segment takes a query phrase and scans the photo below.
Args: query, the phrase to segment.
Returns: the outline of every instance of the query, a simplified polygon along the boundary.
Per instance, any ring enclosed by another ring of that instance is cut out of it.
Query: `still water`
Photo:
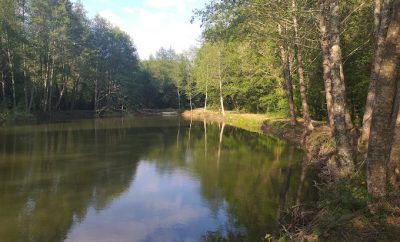
[[[82,120],[54,123],[6,126],[0,128],[0,241],[178,241],[261,241],[266,233],[273,233],[279,230],[278,221],[284,210],[296,203],[309,200],[312,195],[311,182],[304,179],[306,175],[302,165],[303,153],[280,140],[226,126],[201,122],[189,122],[177,118],[141,117]]]

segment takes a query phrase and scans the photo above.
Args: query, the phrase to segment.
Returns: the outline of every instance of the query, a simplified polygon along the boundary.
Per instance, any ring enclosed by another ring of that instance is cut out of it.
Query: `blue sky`
[[[132,38],[138,50],[139,55],[141,59],[147,59],[150,54],[154,54],[160,47],[170,48],[174,48],[177,52],[181,52],[189,47],[199,45],[198,41],[201,33],[200,24],[198,20],[195,24],[190,24],[190,19],[192,15],[192,10],[196,8],[202,8],[208,0],[81,0],[90,17],[94,17],[97,13],[129,34]]]

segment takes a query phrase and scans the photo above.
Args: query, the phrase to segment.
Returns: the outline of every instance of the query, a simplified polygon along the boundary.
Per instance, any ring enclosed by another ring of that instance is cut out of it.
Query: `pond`
[[[0,128],[0,239],[6,241],[222,241],[261,241],[267,233],[276,233],[279,229],[279,221],[283,211],[294,204],[312,199],[314,192],[311,181],[305,179],[306,175],[302,165],[303,153],[281,140],[223,125],[200,122],[192,122],[175,117],[138,117],[134,118],[117,118],[76,120],[64,122],[6,126]]]

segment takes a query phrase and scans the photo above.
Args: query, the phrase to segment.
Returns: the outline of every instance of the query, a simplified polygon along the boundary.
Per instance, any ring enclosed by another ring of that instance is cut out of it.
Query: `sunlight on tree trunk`
[[[385,37],[387,29],[390,2],[394,0],[384,0],[383,7],[380,0],[375,0],[374,20],[375,40],[374,53],[371,71],[370,83],[369,86],[363,119],[363,123],[362,127],[361,136],[359,140],[359,148],[365,150],[370,135],[371,119],[375,97],[376,90],[377,80],[379,74],[380,66],[382,59]]]
[[[353,154],[352,147],[351,147],[347,130],[346,121],[346,97],[344,80],[342,76],[343,72],[341,71],[342,63],[342,56],[340,44],[339,19],[339,0],[326,0],[330,9],[330,14],[327,19],[329,20],[330,26],[329,32],[331,39],[330,54],[331,70],[332,90],[335,133],[336,146],[338,158],[338,171],[341,175],[346,176],[350,175],[354,171]]]
[[[396,92],[397,78],[399,66],[400,48],[400,2],[396,0],[393,4],[393,11],[384,45],[384,49],[377,82],[374,109],[373,107],[371,126],[367,157],[367,180],[368,190],[371,195],[375,197],[384,197],[387,192],[386,188],[387,164],[389,160],[390,150],[390,145],[392,141],[392,114]]]

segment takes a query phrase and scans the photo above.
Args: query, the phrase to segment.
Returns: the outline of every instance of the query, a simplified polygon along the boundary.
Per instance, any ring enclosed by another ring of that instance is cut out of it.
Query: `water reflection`
[[[280,211],[298,199],[304,201],[310,198],[310,184],[301,169],[302,153],[281,141],[221,125],[184,121],[173,118],[153,118],[83,120],[60,123],[0,128],[0,238],[10,241],[192,241],[222,239],[245,241],[257,241],[267,233],[276,232]]]

